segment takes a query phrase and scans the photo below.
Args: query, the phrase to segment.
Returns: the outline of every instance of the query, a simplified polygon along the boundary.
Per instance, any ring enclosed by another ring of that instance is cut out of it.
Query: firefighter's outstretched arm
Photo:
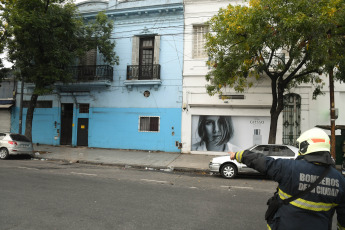
[[[249,167],[254,169],[262,173],[266,174],[267,170],[266,163],[266,156],[263,154],[259,153],[255,153],[248,150],[244,150],[235,153],[233,152],[229,152],[230,156],[230,157],[232,160],[236,160],[240,163],[244,163],[245,164]]]
[[[248,150],[244,150],[235,153],[233,152],[229,152],[230,156],[230,158],[246,165],[249,167],[254,169],[260,172],[260,173],[268,175],[270,178],[278,182],[280,181],[285,174],[290,172],[282,172],[283,169],[282,164],[286,164],[286,161],[285,163],[281,160],[276,160],[270,157],[265,156],[264,154],[252,152]]]

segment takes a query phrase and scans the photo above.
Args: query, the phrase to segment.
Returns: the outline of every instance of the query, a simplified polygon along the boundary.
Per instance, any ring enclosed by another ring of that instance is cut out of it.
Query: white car
[[[244,173],[248,172],[259,173],[259,172],[246,166],[245,164],[239,163],[235,160],[231,160],[229,155],[223,156],[213,158],[209,164],[209,168],[211,172],[218,173],[223,177],[227,179],[234,178],[239,173]],[[266,144],[264,145],[255,145],[247,150],[260,153],[273,158],[294,159],[298,156],[298,148],[288,145]]]
[[[12,133],[0,133],[0,158],[1,160],[9,158],[10,155],[27,154],[31,156],[33,156],[33,146],[31,141],[25,136],[20,134]]]

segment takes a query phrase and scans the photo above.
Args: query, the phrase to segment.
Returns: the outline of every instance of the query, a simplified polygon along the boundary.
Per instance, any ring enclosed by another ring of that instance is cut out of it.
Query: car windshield
[[[17,141],[30,142],[30,141],[26,136],[18,134],[10,134],[11,139],[15,141]]]

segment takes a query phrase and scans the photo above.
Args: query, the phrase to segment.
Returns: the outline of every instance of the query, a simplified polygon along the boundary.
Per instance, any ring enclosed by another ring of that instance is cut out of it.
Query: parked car
[[[33,146],[31,141],[25,136],[20,134],[12,133],[0,133],[0,159],[6,159],[11,155],[27,154],[32,156],[33,154]]]
[[[259,172],[246,166],[245,164],[239,163],[235,160],[231,160],[229,155],[223,156],[213,158],[209,164],[209,168],[211,172],[220,173],[222,177],[228,179],[236,177],[238,173],[259,173]],[[267,144],[265,145],[255,145],[247,149],[254,152],[262,153],[267,156],[275,158],[291,159],[295,159],[298,155],[298,148],[288,145]]]

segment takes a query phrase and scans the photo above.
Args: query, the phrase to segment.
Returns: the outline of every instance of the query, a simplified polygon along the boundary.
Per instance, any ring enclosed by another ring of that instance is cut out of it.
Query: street
[[[202,229],[266,229],[264,218],[267,199],[275,192],[276,183],[259,176],[248,176],[230,180],[226,180],[218,176],[186,173],[156,171],[81,164],[72,164],[60,162],[23,159],[0,161],[0,173],[1,189],[0,230],[7,230],[74,229]]]

